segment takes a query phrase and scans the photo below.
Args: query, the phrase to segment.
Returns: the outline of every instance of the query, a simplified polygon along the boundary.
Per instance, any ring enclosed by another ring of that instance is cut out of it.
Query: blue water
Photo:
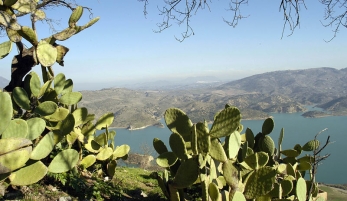
[[[333,183],[338,184],[347,183],[347,176],[346,172],[347,162],[347,116],[333,116],[321,118],[302,118],[301,113],[285,114],[274,113],[273,116],[275,123],[275,128],[270,135],[276,143],[276,147],[281,128],[284,128],[284,139],[282,145],[282,149],[288,149],[293,148],[295,144],[299,144],[303,145],[308,141],[314,138],[317,133],[326,128],[329,128],[318,136],[318,138],[323,144],[330,134],[330,140],[335,142],[332,144],[327,146],[321,154],[332,154],[327,160],[322,161],[322,163],[318,168],[317,181],[327,183]],[[152,149],[152,155],[157,156],[152,146],[152,142],[153,138],[160,138],[169,147],[168,139],[171,133],[167,127],[163,128],[153,127],[148,127],[144,129],[131,131],[124,129],[115,129],[117,134],[115,140],[115,145],[128,144],[131,148],[131,152],[142,153],[144,149],[142,147],[146,146]],[[261,131],[263,120],[245,120],[240,122],[244,125],[244,131],[248,127],[256,134]]]

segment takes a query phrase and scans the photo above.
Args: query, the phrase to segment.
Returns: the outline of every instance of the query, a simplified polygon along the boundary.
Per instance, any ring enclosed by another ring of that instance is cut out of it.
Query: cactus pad
[[[297,181],[296,188],[296,194],[298,201],[305,201],[306,199],[306,197],[307,189],[305,180],[303,178],[299,178]]]
[[[112,113],[107,113],[103,115],[98,119],[98,120],[95,125],[95,128],[99,130],[101,130],[105,128],[110,126],[113,122],[114,118],[114,114]]]
[[[40,161],[38,161],[18,170],[12,173],[9,177],[10,180],[12,185],[17,185],[21,186],[28,185],[35,183],[39,181],[45,176],[47,172],[47,167]]]
[[[40,160],[44,158],[49,155],[52,151],[54,147],[53,133],[48,133],[41,139],[37,145],[33,150],[31,154],[30,158],[34,160]]]
[[[53,46],[47,42],[43,40],[42,40],[38,43],[37,48],[37,55],[38,59],[41,64],[42,65],[46,67],[52,66],[56,61],[57,57],[57,49]]]
[[[191,140],[191,136],[190,131],[191,133],[191,128],[193,125],[190,119],[189,118],[183,111],[176,108],[171,108],[167,110],[166,109],[164,116],[167,127],[174,133],[176,133],[181,134],[185,141],[189,141]]]
[[[168,150],[164,143],[160,139],[156,138],[153,139],[153,144],[154,148],[159,155],[163,153],[168,152]]]
[[[215,118],[214,122],[210,131],[210,134],[211,138],[218,138],[228,136],[232,133],[238,128],[240,124],[241,116],[240,112],[237,108],[233,107],[229,107],[224,109],[215,116]]]
[[[190,158],[182,163],[178,169],[176,173],[175,177],[173,181],[173,186],[176,188],[183,188],[187,187],[191,185],[197,180],[199,173],[199,166],[197,158]]]
[[[57,154],[53,159],[48,167],[48,171],[54,173],[62,173],[71,170],[77,163],[79,159],[79,155],[77,151],[73,149],[66,149]]]
[[[27,138],[31,140],[33,140],[37,138],[37,137],[41,135],[45,128],[46,124],[46,123],[43,119],[34,117],[36,118],[27,119],[28,129],[28,133]]]
[[[189,158],[188,157],[188,156],[186,147],[185,142],[182,136],[176,133],[172,133],[170,136],[169,141],[170,146],[172,150],[176,155],[179,158],[184,160]]]
[[[12,42],[10,41],[6,41],[8,42],[1,43],[0,46],[0,59],[2,59],[7,56],[10,52],[12,48]]]
[[[251,172],[246,181],[244,194],[247,199],[253,199],[257,197],[265,195],[271,191],[273,187],[275,180],[276,170],[270,167],[263,167],[259,169],[252,172]]]
[[[0,92],[0,120],[1,118],[0,125],[0,134],[4,133],[3,132],[8,126],[10,124],[13,113],[12,101],[10,95],[6,92]]]
[[[227,157],[225,153],[224,149],[220,142],[218,138],[213,138],[215,139],[211,139],[210,153],[209,151],[209,153],[212,158],[216,160],[221,162],[225,162],[227,159]]]
[[[3,132],[2,137],[3,138],[9,138],[13,137],[26,138],[28,134],[28,126],[25,120],[21,119],[14,119],[12,120],[11,120],[6,130]]]
[[[112,148],[108,147],[102,147],[96,157],[97,160],[104,161],[111,157],[111,156],[113,153],[113,152]]]
[[[266,135],[271,133],[274,128],[274,122],[272,118],[267,118],[264,122],[262,126],[262,134]]]
[[[318,148],[320,144],[321,143],[317,140],[312,140],[308,142],[302,147],[302,150],[307,151],[313,151],[317,149],[318,149]]]
[[[113,159],[121,158],[128,154],[130,150],[130,146],[125,144],[123,145],[122,145],[116,148],[113,153]]]

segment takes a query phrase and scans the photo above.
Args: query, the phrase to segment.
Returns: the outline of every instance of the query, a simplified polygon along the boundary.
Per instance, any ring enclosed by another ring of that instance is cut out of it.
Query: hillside
[[[339,70],[332,68],[323,67],[325,68],[316,68],[301,70],[291,70],[270,72],[251,76],[246,78],[224,84],[216,88],[222,90],[229,89],[235,89],[245,91],[245,93],[257,93],[273,95],[284,95],[304,104],[320,103],[324,103],[339,97],[347,92],[347,68]]]
[[[315,105],[320,104],[318,107],[325,109],[329,114],[340,115],[347,115],[347,98],[342,97],[347,92],[347,69],[343,69],[339,70],[331,68],[313,68],[315,69],[279,71],[271,72],[252,76],[235,81],[230,82],[214,87],[187,87],[183,90],[133,90],[122,88],[113,88],[94,91],[82,91],[83,99],[80,105],[86,107],[98,116],[106,112],[113,112],[115,115],[114,127],[126,127],[137,128],[149,125],[157,124],[159,119],[161,119],[166,109],[172,107],[177,107],[186,112],[193,122],[204,121],[202,120],[212,121],[215,113],[224,108],[226,103],[236,106],[240,109],[244,119],[263,119],[269,117],[269,113],[275,112],[290,113],[306,111],[305,105]]]

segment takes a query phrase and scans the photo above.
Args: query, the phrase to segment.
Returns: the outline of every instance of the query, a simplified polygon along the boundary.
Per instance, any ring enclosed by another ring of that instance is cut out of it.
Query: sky
[[[55,74],[64,73],[66,77],[72,79],[77,89],[100,88],[115,87],[121,83],[134,83],[178,79],[196,76],[214,76],[219,79],[230,81],[252,75],[271,71],[323,67],[331,67],[339,69],[347,67],[347,59],[345,55],[347,50],[346,29],[342,28],[335,39],[330,42],[325,42],[333,37],[332,28],[321,26],[324,15],[324,7],[317,1],[306,1],[307,9],[302,8],[300,25],[291,36],[287,36],[291,31],[286,30],[282,39],[283,15],[279,10],[279,3],[270,0],[256,1],[251,1],[241,9],[243,14],[250,17],[241,20],[236,28],[228,26],[222,19],[231,19],[233,13],[226,11],[229,1],[219,1],[213,0],[209,3],[210,9],[199,10],[192,18],[190,22],[195,34],[179,43],[175,38],[179,36],[186,27],[177,25],[173,22],[170,28],[161,33],[154,33],[159,28],[155,25],[163,20],[157,9],[159,1],[149,0],[148,15],[144,18],[143,11],[143,3],[135,1],[76,0],[82,5],[92,8],[93,17],[99,16],[100,20],[96,24],[65,41],[57,42],[71,49],[64,58],[65,66],[61,67],[57,63],[53,67]],[[60,22],[55,28],[60,31],[68,26],[67,22],[71,11],[66,8],[45,10],[47,16]],[[12,58],[18,52],[14,46],[11,53],[5,58],[0,61],[0,76],[10,79],[10,66]],[[39,39],[48,37],[52,33],[46,24],[39,22],[36,25]],[[78,25],[86,24],[91,17],[86,9]],[[20,23],[28,25],[28,21],[20,18]],[[33,70],[41,72],[40,66],[35,66]],[[8,40],[2,36],[3,41]]]

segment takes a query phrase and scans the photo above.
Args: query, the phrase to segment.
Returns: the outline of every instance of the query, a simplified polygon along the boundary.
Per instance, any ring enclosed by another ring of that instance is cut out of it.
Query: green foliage
[[[22,84],[15,87],[9,92],[0,92],[0,185],[4,186],[13,185],[27,185],[35,183],[43,179],[47,175],[61,175],[55,178],[63,184],[69,185],[80,192],[84,192],[87,187],[82,178],[87,173],[86,168],[92,168],[101,177],[108,175],[111,179],[114,175],[118,160],[126,157],[130,150],[129,145],[123,145],[115,148],[114,142],[115,132],[107,130],[114,120],[113,113],[108,113],[95,120],[95,115],[89,114],[87,108],[78,108],[78,104],[82,98],[82,93],[73,91],[73,81],[66,78],[62,73],[55,76],[52,67],[56,63],[63,66],[64,58],[69,49],[56,43],[57,40],[65,40],[96,23],[99,18],[93,19],[84,26],[78,26],[77,23],[83,13],[83,7],[79,6],[72,12],[68,24],[68,28],[45,39],[39,39],[34,26],[36,21],[45,19],[46,15],[42,10],[37,9],[38,1],[25,0],[9,1],[1,3],[0,23],[5,29],[10,40],[0,44],[0,59],[5,57],[11,50],[13,41],[19,47],[23,39],[29,42],[33,47],[25,50],[31,54],[25,55],[26,60],[16,60],[23,65],[28,65],[25,61],[32,59],[35,66],[40,63],[42,71],[42,79],[34,72],[27,73]],[[29,14],[32,23],[32,27],[18,25],[16,17],[16,12]],[[101,199],[101,189],[110,189],[95,183],[89,197]],[[97,130],[103,130],[105,134],[97,135]],[[25,66],[30,69],[34,66]]]
[[[190,119],[183,111],[173,108],[166,110],[164,117],[168,127],[172,132],[169,142],[172,152],[168,151],[164,143],[157,138],[153,140],[153,146],[159,155],[156,161],[159,166],[166,168],[164,174],[155,174],[158,183],[168,200],[182,200],[188,196],[186,192],[194,186],[200,190],[200,195],[203,201],[208,200],[302,200],[317,196],[318,189],[312,174],[306,182],[303,176],[307,172],[312,173],[315,158],[309,155],[300,157],[303,151],[313,151],[319,149],[319,141],[312,140],[303,145],[297,144],[291,149],[281,150],[281,146],[284,136],[284,129],[281,130],[278,151],[276,151],[275,144],[270,135],[274,128],[274,121],[271,117],[264,121],[261,132],[254,136],[253,132],[248,128],[241,134],[243,127],[241,123],[241,115],[238,109],[229,105],[215,115],[215,120],[210,131],[205,123],[192,124]],[[308,190],[313,185],[313,192]],[[282,155],[286,156],[283,160]]]

